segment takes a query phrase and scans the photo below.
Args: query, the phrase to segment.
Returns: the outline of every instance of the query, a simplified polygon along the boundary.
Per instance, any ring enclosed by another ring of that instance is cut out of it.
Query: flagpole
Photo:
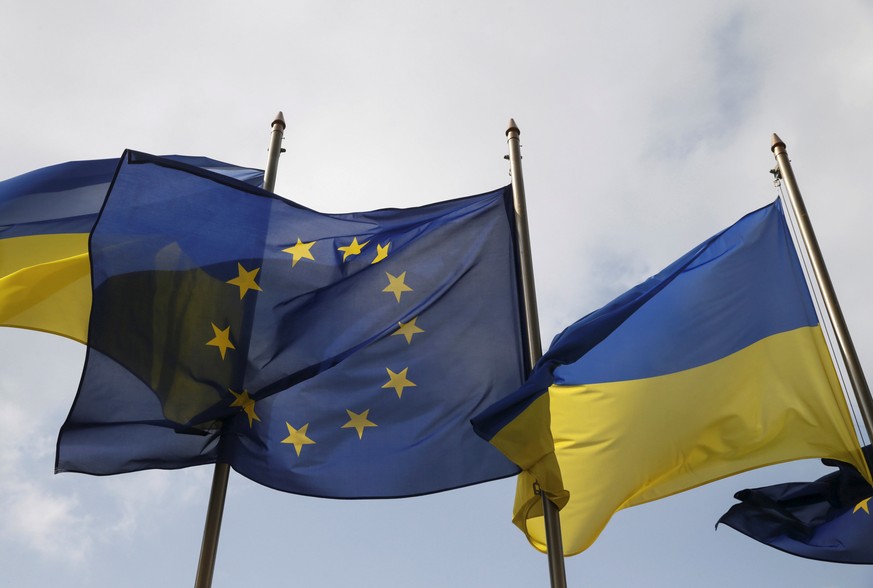
[[[281,146],[286,126],[283,114],[280,110],[272,123],[272,128],[270,144],[268,152],[268,160],[264,177],[264,189],[271,192],[274,191],[279,159],[280,155],[285,151]]]
[[[219,462],[215,466],[201,547],[201,551],[195,583],[195,588],[211,588],[220,531],[226,495],[230,469],[228,464]],[[271,192],[274,190],[279,157],[284,150],[281,146],[286,125],[281,110],[276,116],[272,124],[271,138],[268,153],[268,160],[264,176],[264,189]]]
[[[786,186],[790,202],[799,226],[828,315],[833,326],[839,349],[848,373],[849,379],[859,406],[868,436],[873,440],[873,400],[845,320],[801,195],[788,157],[785,144],[777,135],[772,134],[771,149],[776,157],[778,177],[783,180]]]
[[[541,341],[530,243],[519,141],[520,131],[514,120],[510,119],[506,133],[509,150],[509,156],[517,237],[528,338],[528,348],[531,370],[542,355]],[[558,508],[542,493],[548,560],[552,588],[567,588],[560,523]]]

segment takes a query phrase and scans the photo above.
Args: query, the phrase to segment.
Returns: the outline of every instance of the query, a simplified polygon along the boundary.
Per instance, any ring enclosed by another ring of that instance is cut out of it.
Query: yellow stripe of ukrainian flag
[[[524,439],[527,419],[542,419],[542,410],[549,410],[555,453],[538,460],[541,448],[530,448],[531,472],[551,496],[560,496],[565,488],[571,498],[560,514],[575,524],[563,527],[565,555],[580,553],[595,540],[616,510],[651,501],[750,469],[802,458],[827,457],[851,463],[870,480],[870,473],[853,436],[854,429],[820,327],[804,327],[770,336],[718,361],[674,374],[630,381],[573,386],[554,386],[521,416],[499,433],[493,444],[518,446],[518,439]],[[526,471],[519,480],[514,519],[537,549],[545,551],[545,535],[539,497],[534,494],[531,475]]]
[[[88,322],[91,304],[90,266],[88,256],[88,233],[37,235],[0,239],[0,325],[38,330],[65,336],[84,343],[87,338]]]

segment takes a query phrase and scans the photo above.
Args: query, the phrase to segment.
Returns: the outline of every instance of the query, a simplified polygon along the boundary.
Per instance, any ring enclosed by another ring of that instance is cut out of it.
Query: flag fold
[[[873,486],[850,464],[832,460],[822,460],[825,464],[839,469],[813,482],[787,483],[740,491],[734,497],[741,502],[733,506],[720,518],[717,524],[725,524],[755,540],[790,554],[812,559],[838,563],[873,564],[873,515],[870,511]],[[871,451],[869,445],[863,448],[870,464]]]

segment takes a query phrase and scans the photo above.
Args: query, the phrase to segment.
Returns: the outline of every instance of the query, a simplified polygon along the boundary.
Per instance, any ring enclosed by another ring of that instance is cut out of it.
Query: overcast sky
[[[616,1],[268,2],[254,1],[48,2],[8,2],[0,19],[0,179],[68,160],[116,157],[127,147],[157,154],[202,155],[240,165],[264,167],[272,117],[282,109],[288,123],[276,192],[317,210],[336,212],[410,206],[483,192],[509,183],[505,129],[511,116],[519,125],[544,347],[565,326],[657,271],[709,236],[777,197],[771,175],[770,133],[778,132],[786,145],[862,362],[873,371],[873,331],[869,170],[873,159],[873,4],[861,1]],[[103,478],[53,472],[55,437],[75,394],[84,354],[82,345],[45,334],[2,328],[0,386],[0,578],[9,586],[192,586],[213,468],[146,472]],[[231,474],[213,586],[490,586],[547,586],[547,560],[509,522],[515,481],[507,480],[427,497],[388,501],[335,501],[282,494]],[[714,523],[743,487],[816,478],[830,471],[813,460],[759,470],[617,514],[591,549],[566,561],[570,586],[734,586],[869,587],[873,568],[813,562],[781,553]]]

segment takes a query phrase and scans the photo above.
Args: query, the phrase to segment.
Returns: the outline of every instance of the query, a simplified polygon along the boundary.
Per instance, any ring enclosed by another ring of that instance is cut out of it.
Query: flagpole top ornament
[[[282,111],[279,111],[273,121],[272,120],[271,126],[276,126],[277,124],[281,125],[282,129],[286,129],[286,123]]]
[[[777,134],[773,133],[771,141],[771,151],[775,151],[777,147],[781,146],[784,151],[787,145],[783,142]]]
[[[515,130],[516,134],[520,135],[520,131],[513,118],[509,119],[508,127],[506,131],[506,135],[508,136],[511,131]]]

